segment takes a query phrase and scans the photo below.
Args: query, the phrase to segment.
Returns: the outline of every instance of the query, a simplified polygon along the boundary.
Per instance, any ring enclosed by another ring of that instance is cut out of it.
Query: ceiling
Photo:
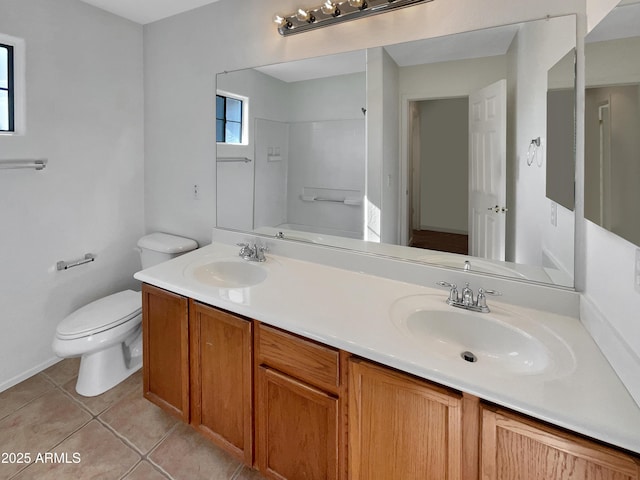
[[[146,24],[212,3],[219,0],[81,0],[87,3],[140,24]]]

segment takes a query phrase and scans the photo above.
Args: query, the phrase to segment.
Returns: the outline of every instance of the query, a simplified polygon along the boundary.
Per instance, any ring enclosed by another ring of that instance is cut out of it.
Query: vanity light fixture
[[[433,0],[346,0],[340,1],[326,0],[323,4],[317,7],[308,9],[299,8],[296,12],[288,15],[275,14],[273,20],[276,24],[279,33],[284,36],[290,35],[346,21],[373,15],[404,7],[429,2]]]

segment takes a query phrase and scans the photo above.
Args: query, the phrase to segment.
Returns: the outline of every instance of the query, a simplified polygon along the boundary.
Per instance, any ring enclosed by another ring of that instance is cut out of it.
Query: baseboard
[[[27,379],[37,374],[64,359],[54,356],[44,362],[12,378],[1,383],[0,384],[0,393]]]
[[[640,377],[638,373],[640,369],[640,357],[630,346],[590,299],[584,295],[580,295],[580,320],[592,337],[636,403],[640,408]]]

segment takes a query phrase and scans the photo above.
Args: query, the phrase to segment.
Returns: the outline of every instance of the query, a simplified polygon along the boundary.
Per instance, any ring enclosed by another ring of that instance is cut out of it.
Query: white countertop
[[[450,358],[435,355],[408,336],[391,320],[390,309],[396,300],[413,295],[425,295],[446,300],[447,291],[336,268],[277,255],[267,254],[268,261],[259,265],[268,271],[265,281],[248,288],[218,288],[203,284],[185,274],[195,266],[219,259],[237,259],[238,247],[221,244],[213,244],[135,274],[136,279],[195,299],[204,303],[240,314],[467,393],[551,423],[629,450],[640,453],[640,410],[578,319],[568,316],[505,304],[489,297],[488,304],[502,315],[512,314],[533,319],[541,327],[563,340],[574,354],[575,368],[554,379],[541,375],[481,373],[476,364],[466,363],[457,356]]]

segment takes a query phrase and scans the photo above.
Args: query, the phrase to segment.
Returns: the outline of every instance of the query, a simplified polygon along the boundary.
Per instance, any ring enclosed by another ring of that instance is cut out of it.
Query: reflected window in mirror
[[[246,123],[244,119],[247,118],[246,111],[248,103],[248,98],[226,92],[219,92],[216,96],[216,143],[239,144],[246,144]]]
[[[640,202],[640,3],[621,2],[586,38],[585,52],[586,60],[585,123],[585,218],[635,244],[640,246],[640,218],[636,212]]]

